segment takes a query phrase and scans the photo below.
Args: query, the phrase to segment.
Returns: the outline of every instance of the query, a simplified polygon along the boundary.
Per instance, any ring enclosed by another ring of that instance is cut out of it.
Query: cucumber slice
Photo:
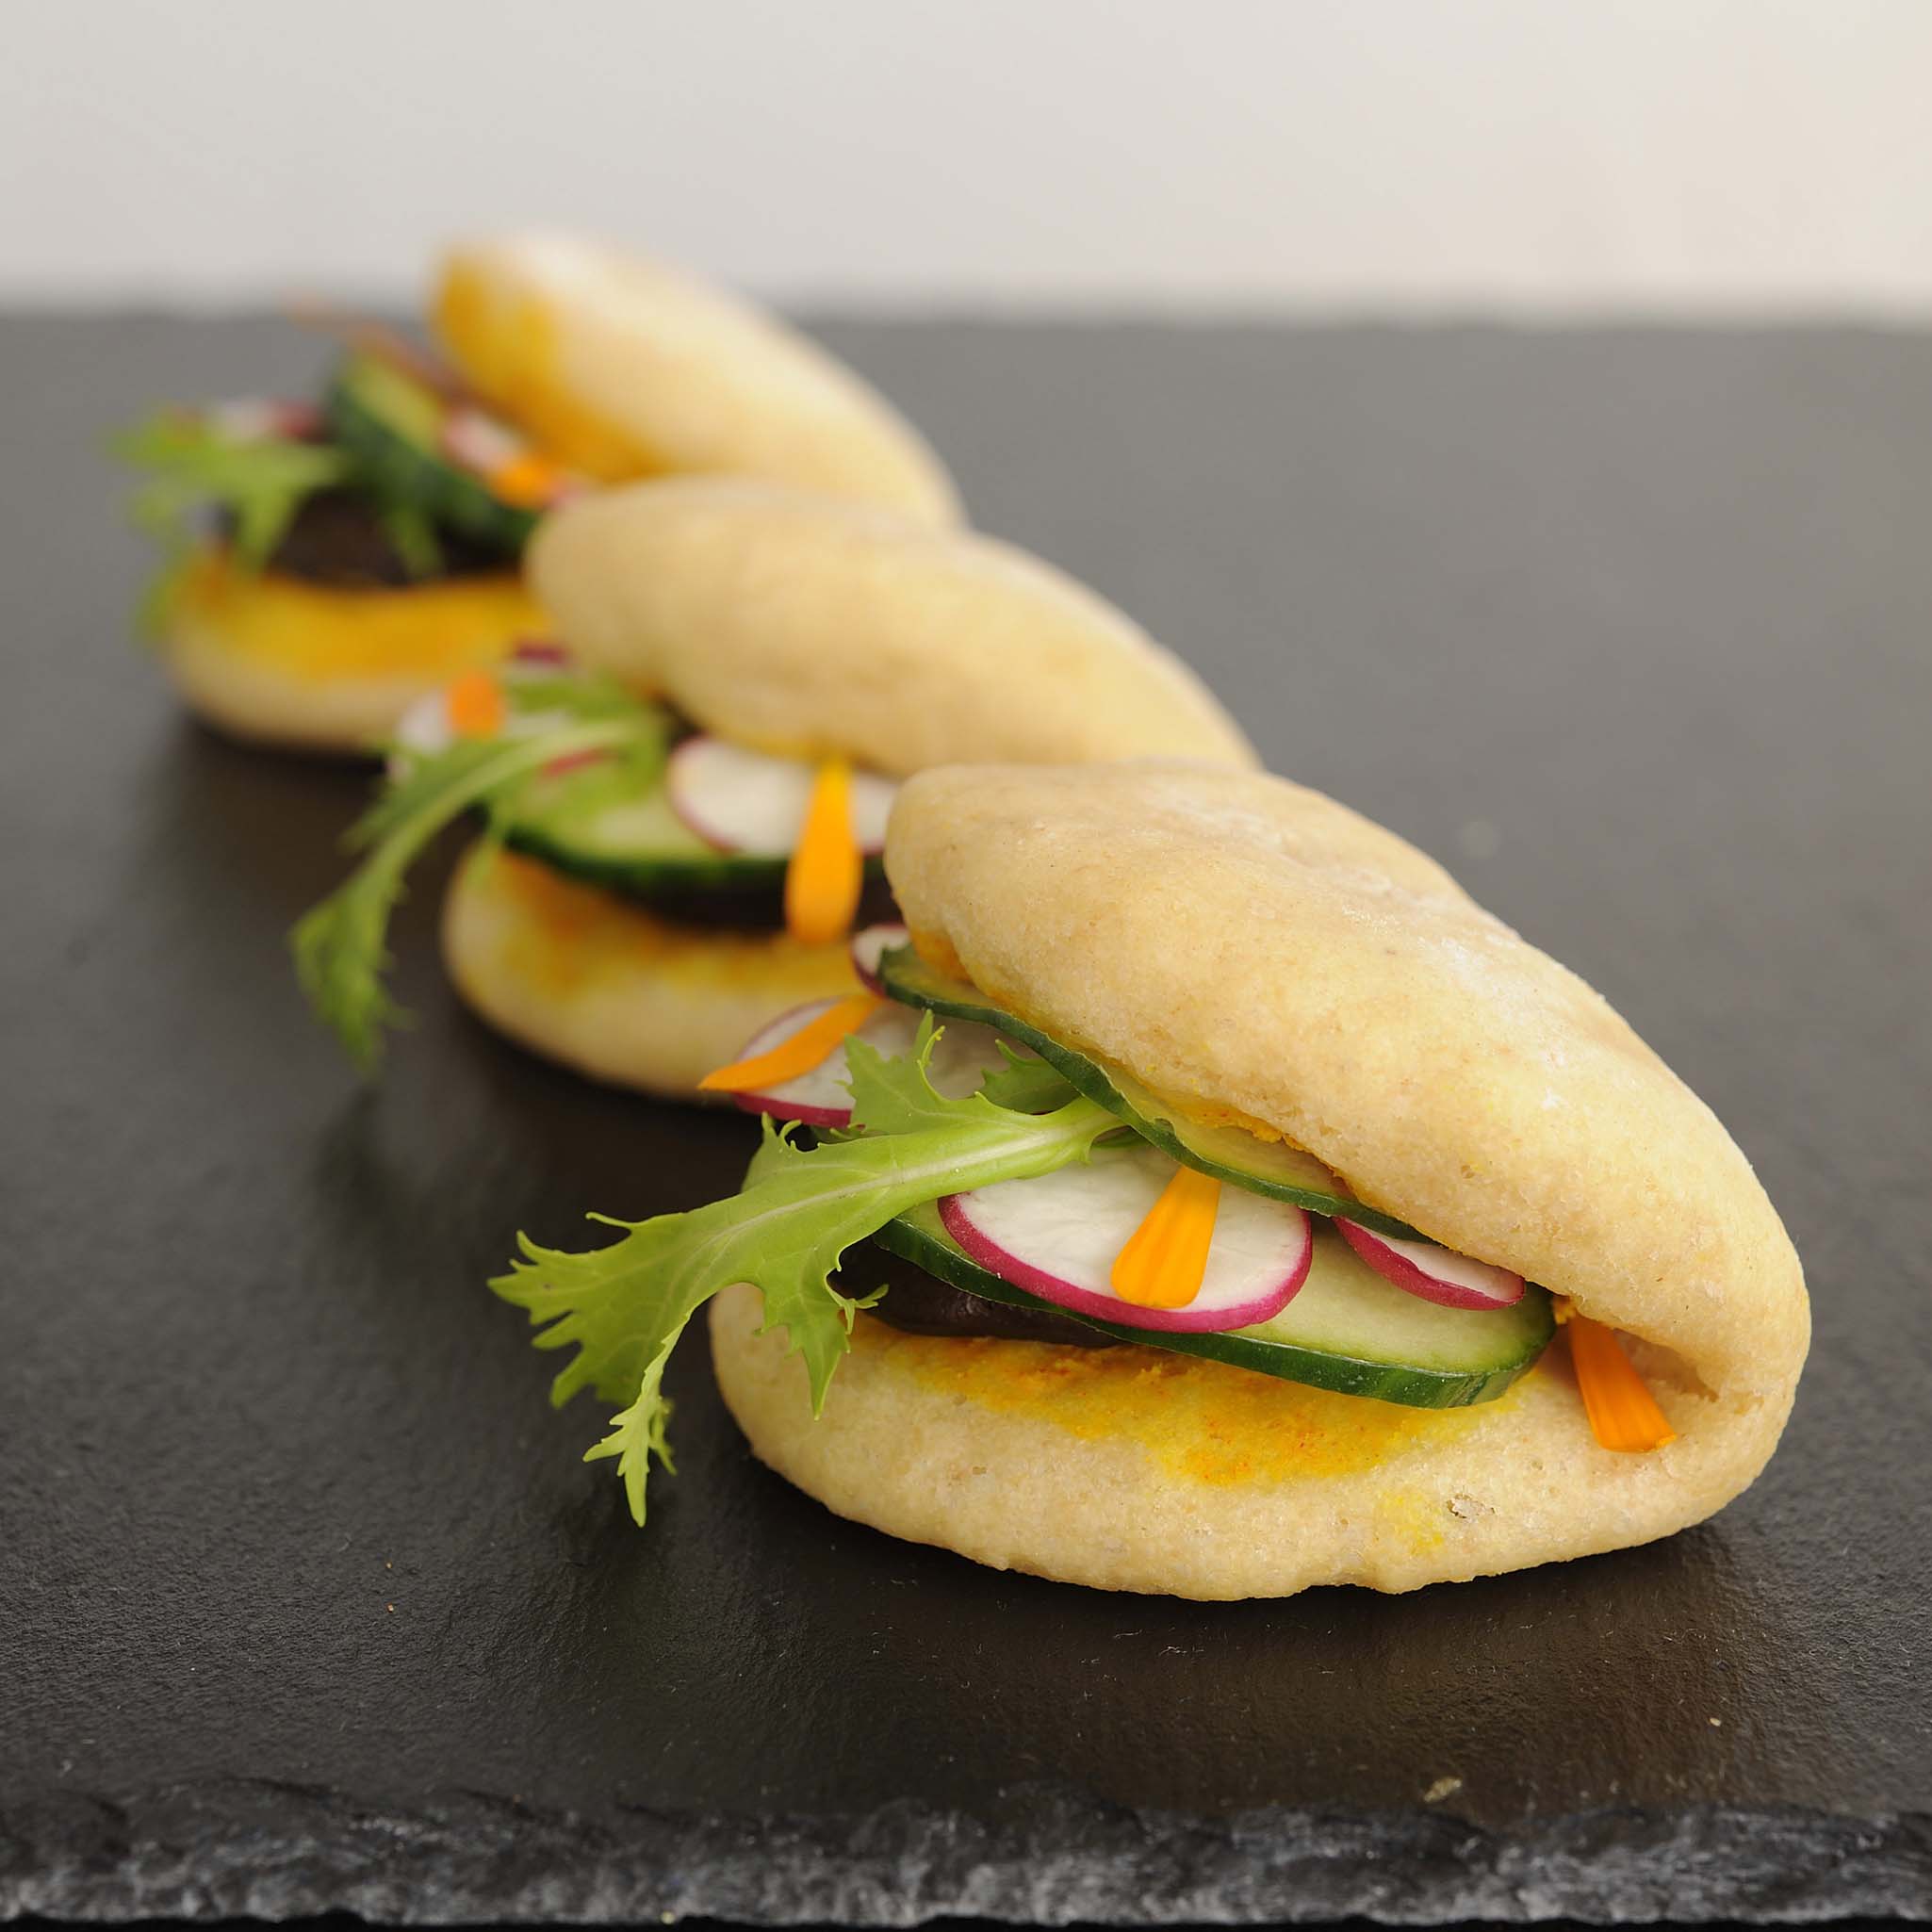
[[[337,368],[323,404],[333,437],[356,459],[380,494],[420,510],[436,522],[513,557],[520,554],[535,527],[539,513],[500,499],[477,476],[444,455],[440,445],[449,407],[430,387],[377,356],[356,355]]]
[[[891,996],[943,1016],[982,1023],[1034,1050],[1080,1093],[1119,1116],[1145,1138],[1175,1159],[1230,1184],[1331,1217],[1345,1217],[1366,1227],[1399,1237],[1422,1238],[1412,1227],[1354,1199],[1336,1176],[1315,1156],[1279,1142],[1269,1142],[1235,1127],[1203,1125],[1187,1121],[1138,1080],[1114,1064],[1067,1047],[1000,1008],[969,983],[935,972],[909,944],[885,953],[879,962],[880,980]]]
[[[1488,1312],[1450,1309],[1408,1296],[1366,1267],[1331,1229],[1317,1226],[1310,1270],[1299,1292],[1275,1318],[1247,1329],[1212,1333],[1156,1332],[1104,1321],[1065,1310],[1056,1310],[1120,1341],[1183,1352],[1343,1394],[1433,1409],[1467,1406],[1497,1399],[1539,1358],[1554,1332],[1553,1303],[1546,1291],[1532,1286],[1510,1308]],[[1009,1306],[1051,1310],[1052,1305],[1007,1283],[972,1261],[948,1236],[934,1203],[903,1214],[874,1235],[877,1244],[955,1287]]]
[[[688,827],[671,807],[660,774],[636,796],[599,799],[587,806],[571,798],[558,781],[539,779],[500,809],[497,822],[507,845],[570,876],[643,900],[713,892],[771,892],[776,909],[782,890],[787,859],[719,852]],[[867,876],[880,876],[881,864],[868,860]]]

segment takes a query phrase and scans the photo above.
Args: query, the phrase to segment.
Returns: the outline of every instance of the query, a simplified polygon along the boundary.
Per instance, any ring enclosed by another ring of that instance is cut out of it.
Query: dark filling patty
[[[1071,1317],[1049,1311],[1025,1309],[988,1301],[942,1283],[908,1261],[867,1241],[842,1266],[841,1276],[845,1292],[864,1294],[885,1283],[889,1290],[869,1312],[891,1326],[914,1334],[963,1337],[976,1336],[1053,1343],[1089,1348],[1108,1348],[1123,1345]]]
[[[423,576],[414,575],[384,529],[376,505],[364,494],[345,488],[319,491],[304,499],[267,564],[270,570],[317,585],[336,588],[403,588],[429,582],[501,572],[511,567],[500,552],[441,528],[436,532],[441,568]],[[219,526],[221,535],[230,533],[233,520],[223,516]]]
[[[655,914],[670,922],[699,929],[776,933],[785,928],[782,886],[701,888],[686,892],[657,890],[639,900]],[[899,914],[887,883],[883,878],[867,878],[855,919],[855,930],[875,924],[898,922]]]

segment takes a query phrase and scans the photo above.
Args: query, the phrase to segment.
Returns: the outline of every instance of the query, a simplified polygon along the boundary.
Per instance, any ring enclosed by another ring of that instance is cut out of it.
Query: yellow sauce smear
[[[769,993],[773,1015],[799,1003],[849,991],[853,978],[849,954],[843,944],[815,948],[802,947],[783,934],[679,927],[608,892],[572,880],[540,862],[508,851],[479,851],[466,863],[494,867],[489,882],[492,893],[514,917],[503,941],[506,963],[516,976],[555,994],[569,994],[611,976],[633,974],[645,963],[661,978],[685,978],[722,991],[757,991]]]
[[[1134,1347],[1092,1351],[1040,1343],[914,1335],[862,1318],[855,1333],[855,1349],[883,1352],[922,1384],[997,1413],[1022,1412],[1083,1440],[1129,1435],[1167,1470],[1216,1487],[1305,1477],[1331,1478],[1371,1468],[1476,1426],[1496,1402],[1474,1409],[1425,1410],[1332,1393],[1195,1358]]]
[[[863,860],[851,824],[851,767],[845,760],[827,759],[817,770],[798,840],[788,865],[783,890],[787,927],[795,939],[810,944],[830,943],[849,934],[863,889]]]
[[[498,661],[522,637],[548,634],[549,621],[513,574],[443,581],[392,589],[352,589],[319,586],[271,572],[256,575],[235,569],[225,552],[212,548],[190,563],[174,593],[172,621],[185,626],[206,624],[237,654],[314,682],[388,676],[437,679]]]
[[[1179,1165],[1149,1212],[1115,1259],[1110,1274],[1111,1285],[1122,1299],[1135,1305],[1157,1309],[1182,1309],[1197,1300],[1203,1280],[1220,1204],[1221,1182],[1190,1168]]]
[[[768,1051],[715,1070],[697,1083],[701,1091],[753,1092],[779,1086],[815,1069],[884,1005],[883,999],[869,992],[844,997],[789,1038]]]

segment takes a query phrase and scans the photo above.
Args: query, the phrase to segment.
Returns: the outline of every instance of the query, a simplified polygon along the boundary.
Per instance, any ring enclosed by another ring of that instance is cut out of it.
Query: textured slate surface
[[[1649,1549],[1396,1600],[1341,1592],[1219,1609],[1107,1597],[993,1574],[836,1522],[751,1465],[712,1396],[700,1340],[675,1368],[681,1468],[638,1537],[607,1474],[577,1464],[596,1417],[547,1411],[544,1364],[481,1286],[517,1226],[564,1239],[590,1206],[640,1215],[730,1187],[747,1128],[586,1089],[494,1041],[452,1007],[430,961],[431,878],[402,921],[403,987],[422,1016],[379,1094],[359,1093],[303,1013],[283,967],[282,930],[331,880],[358,778],[233,749],[183,723],[126,637],[142,554],[118,528],[98,435],[148,397],[300,383],[314,351],[277,326],[15,319],[2,325],[8,703],[0,712],[8,890],[0,928],[8,1263],[0,1386],[0,1906],[70,1915],[359,1912],[386,1919],[649,1917],[661,1912],[898,1922],[941,1912],[1082,1919],[1792,1917],[1932,1910],[1932,1333],[1927,1142],[1932,965],[1932,340],[1880,335],[878,326],[827,332],[919,415],[954,457],[979,517],[1089,576],[1200,661],[1283,769],[1340,793],[1446,858],[1505,917],[1590,974],[1736,1128],[1809,1259],[1818,1342],[1786,1447],[1760,1485],[1714,1524]]]

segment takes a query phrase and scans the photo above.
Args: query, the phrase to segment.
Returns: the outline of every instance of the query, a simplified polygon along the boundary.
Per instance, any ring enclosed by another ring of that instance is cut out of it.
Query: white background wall
[[[1926,310],[1932,298],[1932,0],[7,0],[0,21],[0,300],[258,301],[300,285],[399,296],[417,286],[433,241],[450,231],[542,220],[629,237],[780,298],[876,305],[1478,307]]]

